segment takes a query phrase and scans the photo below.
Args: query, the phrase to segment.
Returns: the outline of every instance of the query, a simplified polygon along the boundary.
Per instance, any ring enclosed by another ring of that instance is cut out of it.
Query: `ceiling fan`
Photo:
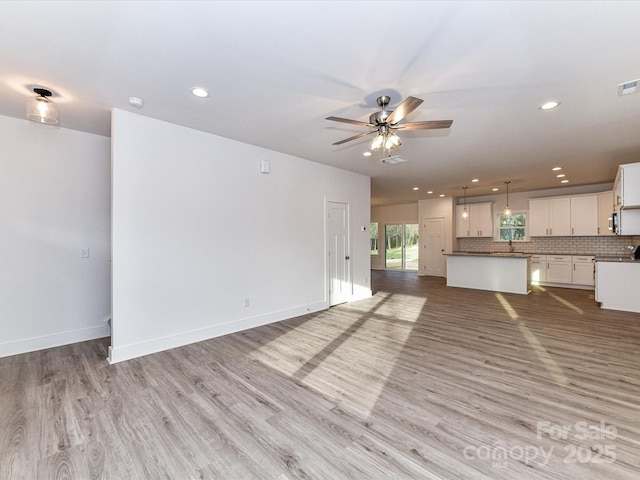
[[[381,111],[375,113],[370,116],[368,122],[354,120],[331,116],[326,118],[328,120],[357,125],[371,128],[371,130],[342,140],[332,144],[339,145],[372,134],[377,133],[369,146],[373,151],[382,148],[389,150],[396,147],[401,144],[400,139],[393,130],[403,129],[408,130],[449,128],[453,121],[449,120],[410,122],[401,124],[400,121],[417,108],[424,100],[409,96],[403,101],[398,106],[395,110],[389,111],[386,108],[390,101],[390,96],[381,96],[377,98],[377,104],[381,107]]]

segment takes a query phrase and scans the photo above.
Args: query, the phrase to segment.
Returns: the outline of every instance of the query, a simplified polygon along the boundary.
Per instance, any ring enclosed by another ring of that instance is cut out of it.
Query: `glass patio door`
[[[398,224],[394,225],[385,225],[385,268],[392,270],[418,270],[418,236],[419,228],[418,224]]]

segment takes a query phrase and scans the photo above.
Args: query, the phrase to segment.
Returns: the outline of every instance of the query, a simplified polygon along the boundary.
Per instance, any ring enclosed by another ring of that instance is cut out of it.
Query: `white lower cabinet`
[[[590,286],[595,286],[595,271],[594,256],[550,255],[543,255],[533,254],[530,261],[531,285],[537,285],[549,283],[552,284]]]
[[[547,281],[547,255],[532,255],[530,262],[531,284],[536,285]]]
[[[595,265],[593,256],[572,256],[572,263],[573,267],[572,276],[572,283],[576,285],[580,285],[595,286]]]
[[[640,312],[640,297],[637,292],[637,286],[640,282],[640,265],[636,262],[610,262],[598,261],[596,268],[596,276],[597,278],[595,296],[596,301],[601,303],[600,308],[634,312]]]
[[[572,256],[567,256],[547,255],[547,282],[555,283],[572,284]]]

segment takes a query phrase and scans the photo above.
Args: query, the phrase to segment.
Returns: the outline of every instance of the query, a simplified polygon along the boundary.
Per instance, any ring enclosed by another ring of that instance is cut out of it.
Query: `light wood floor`
[[[327,311],[110,366],[106,363],[107,339],[0,359],[0,479],[226,479],[386,479],[607,479],[640,479],[640,315],[599,310],[590,291],[561,289],[536,289],[526,296],[447,288],[444,280],[396,272],[372,272],[375,297]]]

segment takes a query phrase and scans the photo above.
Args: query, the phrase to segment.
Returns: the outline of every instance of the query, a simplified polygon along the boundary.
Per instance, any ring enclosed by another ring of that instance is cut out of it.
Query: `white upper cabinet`
[[[468,214],[466,218],[463,218],[464,205],[456,205],[456,237],[468,237],[470,232],[470,219]],[[467,206],[467,213],[469,213],[469,206]]]
[[[542,198],[529,200],[529,212],[530,236],[571,236],[571,201],[570,197],[558,197],[556,198]]]
[[[598,235],[615,235],[612,226],[612,214],[614,211],[613,201],[614,195],[612,191],[607,192],[602,192],[597,194],[598,202]]]
[[[529,222],[530,236],[545,236],[549,235],[549,200],[544,198],[542,199],[529,199]]]
[[[492,203],[481,203],[479,204],[473,204],[470,217],[471,218],[470,225],[470,229],[472,236],[475,232],[477,237],[493,237]]]
[[[464,209],[464,205],[456,205],[456,237],[493,237],[492,203],[488,203],[467,204],[468,217],[465,219],[461,217]]]
[[[570,203],[571,229],[571,235],[576,236],[594,236],[598,235],[598,198],[597,194],[570,196]]]
[[[615,203],[616,209],[629,208],[640,208],[640,163],[619,165],[618,172],[614,183]]]

